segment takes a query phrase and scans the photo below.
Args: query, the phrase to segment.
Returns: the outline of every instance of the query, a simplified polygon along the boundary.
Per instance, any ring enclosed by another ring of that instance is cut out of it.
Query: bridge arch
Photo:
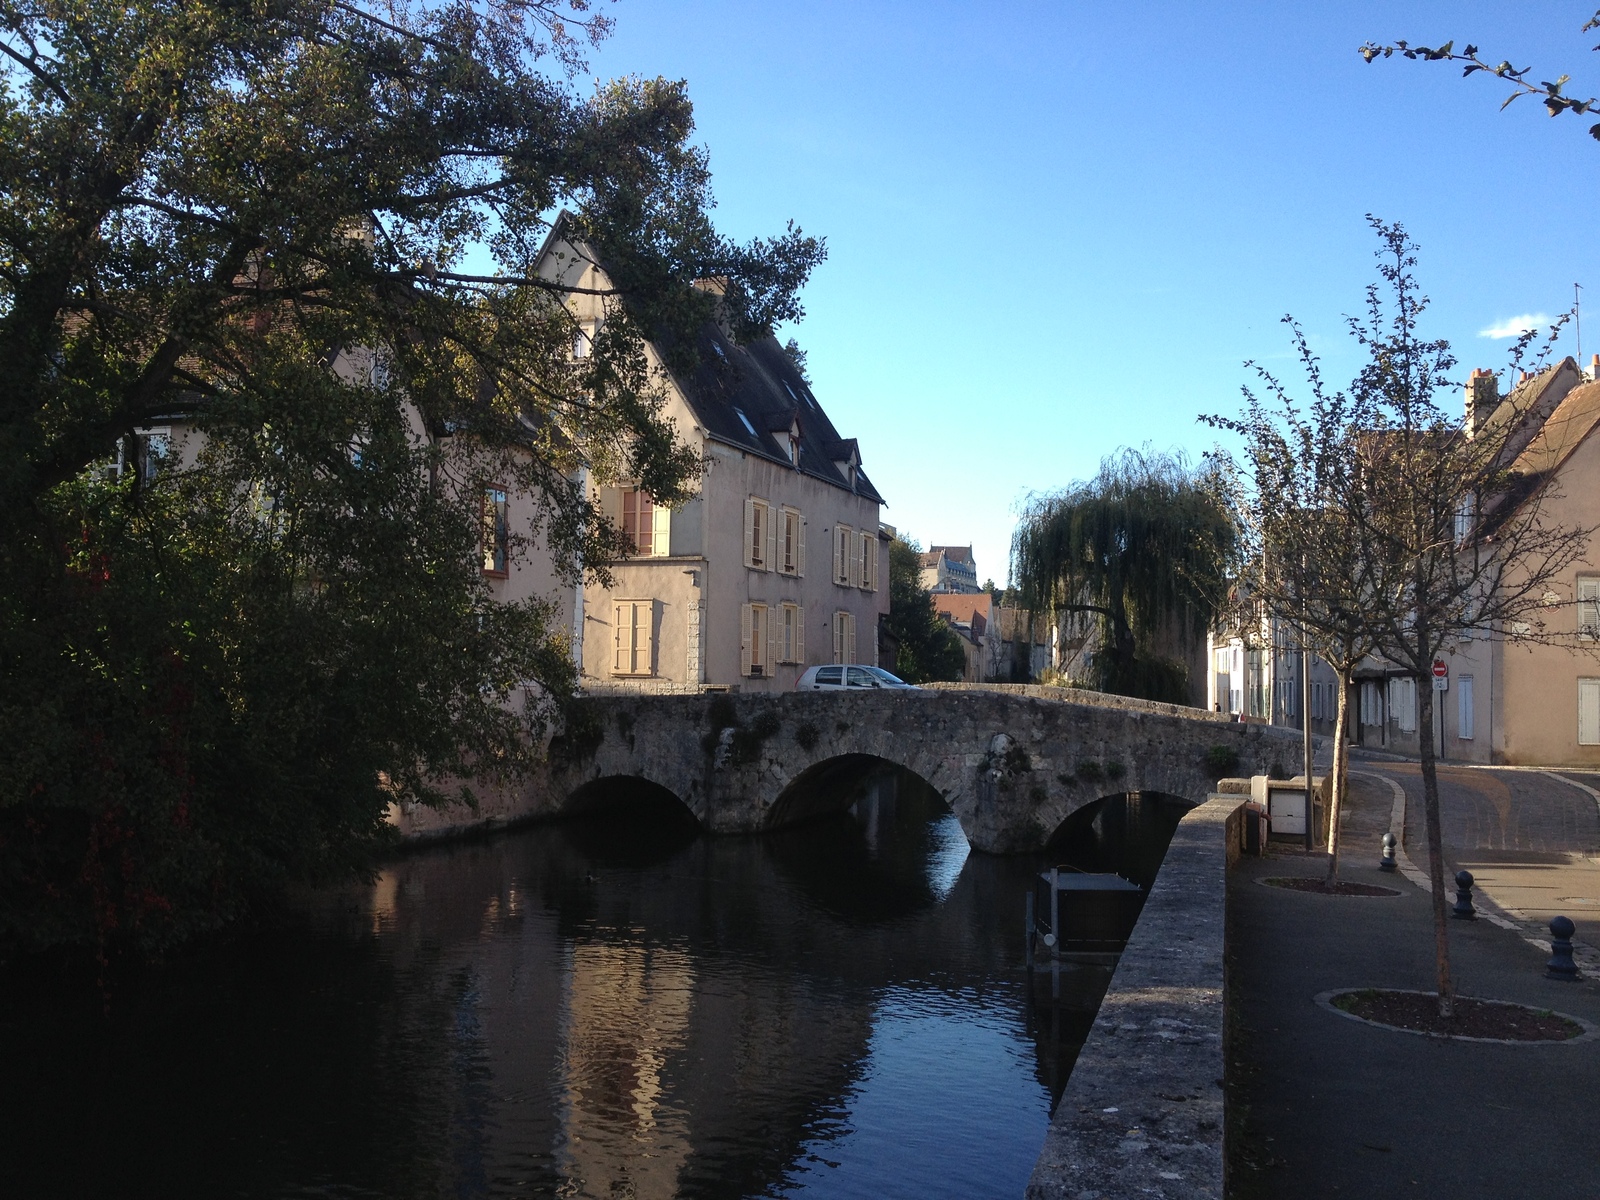
[[[937,795],[947,808],[951,807],[947,799],[922,771],[904,761],[865,751],[848,751],[827,757],[804,768],[785,784],[767,811],[764,824],[767,829],[776,830],[849,809],[860,800],[885,773],[896,769],[912,774]]]
[[[570,791],[561,809],[564,835],[595,861],[641,868],[668,859],[698,838],[704,827],[689,805],[670,788],[639,774],[610,774],[588,779]]]
[[[1071,811],[1048,836],[1045,848],[1053,861],[1085,870],[1117,873],[1145,887],[1153,883],[1180,818],[1199,802],[1191,799],[1157,791],[1135,791],[1106,794]]]

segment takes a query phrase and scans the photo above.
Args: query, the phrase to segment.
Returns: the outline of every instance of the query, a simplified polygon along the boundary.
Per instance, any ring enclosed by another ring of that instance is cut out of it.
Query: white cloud
[[[1527,330],[1544,328],[1554,323],[1554,318],[1547,314],[1541,312],[1516,316],[1499,322],[1478,332],[1478,336],[1498,340],[1517,338]]]

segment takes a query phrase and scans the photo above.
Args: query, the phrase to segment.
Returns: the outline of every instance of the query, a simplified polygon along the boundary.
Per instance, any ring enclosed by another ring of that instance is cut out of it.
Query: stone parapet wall
[[[1226,871],[1239,854],[1243,795],[1216,795],[1182,818],[1059,1103],[1025,1194],[1031,1200],[1218,1200],[1224,1195],[1224,1139]]]

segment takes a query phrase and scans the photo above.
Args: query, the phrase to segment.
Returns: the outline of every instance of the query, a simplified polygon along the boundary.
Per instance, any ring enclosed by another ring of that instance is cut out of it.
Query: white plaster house
[[[699,494],[675,511],[658,505],[630,479],[591,479],[591,495],[634,542],[635,554],[610,565],[614,586],[581,585],[575,597],[573,620],[583,686],[668,691],[792,689],[807,665],[834,662],[876,663],[879,616],[888,610],[887,543],[880,521],[882,499],[865,473],[856,440],[841,438],[793,361],[770,335],[741,347],[713,320],[696,337],[697,367],[689,374],[672,371],[654,345],[646,350],[666,396],[666,415],[705,463]],[[609,316],[609,279],[590,249],[568,240],[560,222],[540,254],[540,274],[571,289],[567,303],[580,325],[575,353]]]

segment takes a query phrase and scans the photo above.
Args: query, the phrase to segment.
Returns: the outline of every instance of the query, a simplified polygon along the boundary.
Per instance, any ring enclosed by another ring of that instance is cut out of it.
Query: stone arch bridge
[[[1201,710],[1084,692],[1022,685],[954,686],[915,691],[821,692],[679,695],[609,694],[587,696],[550,745],[549,762],[539,778],[515,792],[487,798],[473,822],[491,823],[573,812],[611,781],[643,780],[673,794],[712,832],[754,832],[783,826],[846,804],[863,768],[883,761],[914,771],[943,795],[975,848],[993,853],[1040,849],[1071,813],[1110,794],[1157,793],[1202,803],[1219,775],[1265,773],[1274,765],[1292,769],[1301,756],[1298,732],[1256,724],[1240,724]],[[423,834],[461,825],[447,815],[414,811],[398,819],[404,832]]]

